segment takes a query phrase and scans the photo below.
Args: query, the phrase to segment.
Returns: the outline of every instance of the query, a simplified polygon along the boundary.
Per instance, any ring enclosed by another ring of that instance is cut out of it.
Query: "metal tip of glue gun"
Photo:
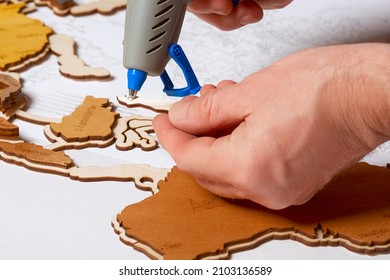
[[[137,90],[133,90],[129,89],[129,93],[128,98],[130,100],[134,100],[137,96]]]

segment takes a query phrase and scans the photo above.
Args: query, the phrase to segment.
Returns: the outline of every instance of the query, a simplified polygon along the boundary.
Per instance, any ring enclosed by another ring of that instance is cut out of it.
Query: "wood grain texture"
[[[198,185],[193,177],[174,168],[165,181],[161,181],[159,185],[160,191],[155,195],[139,203],[126,207],[113,222],[113,226],[123,242],[136,248],[152,258],[163,259],[182,259],[227,258],[233,252],[252,248],[272,239],[292,239],[310,246],[343,246],[352,251],[365,254],[385,253],[390,251],[390,169],[358,163],[335,178],[309,202],[301,206],[295,206],[279,211],[270,210],[249,201],[223,199],[207,191]]]
[[[109,72],[105,69],[101,67],[91,67],[86,65],[85,62],[76,55],[76,44],[74,40],[70,37],[66,35],[62,34],[54,34],[49,37],[50,47],[51,51],[58,56],[58,63],[60,66],[60,73],[65,76],[76,79],[107,79],[111,76]]]
[[[24,142],[22,143],[11,143],[0,141],[0,151],[4,152],[8,156],[6,161],[10,162],[22,162],[18,159],[23,159],[33,164],[38,164],[44,166],[46,165],[60,168],[67,169],[73,166],[73,161],[66,155],[62,152],[56,152],[43,148],[42,146],[31,143]],[[28,168],[29,168],[28,164],[21,164]],[[12,160],[13,157],[16,160]]]
[[[107,98],[95,98],[91,96],[87,96],[84,101],[83,104],[76,108],[74,112],[71,115],[63,117],[61,123],[51,123],[50,127],[53,134],[62,138],[67,142],[83,142],[91,140],[106,140],[114,137],[113,130],[116,120],[120,115],[111,111],[112,107]]]
[[[19,12],[25,7],[25,3],[19,3],[10,5],[0,4],[0,36],[1,40],[0,47],[0,70],[6,70],[19,64],[28,65],[28,61],[41,54],[45,50],[48,43],[48,36],[53,32],[50,28],[44,25],[41,21],[27,17],[27,16]]]
[[[0,118],[0,137],[15,137],[19,136],[19,127],[15,125],[14,125],[5,119],[1,117]]]

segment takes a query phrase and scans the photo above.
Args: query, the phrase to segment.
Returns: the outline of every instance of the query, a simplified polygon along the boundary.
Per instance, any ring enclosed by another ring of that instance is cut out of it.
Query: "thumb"
[[[169,119],[173,126],[181,130],[194,135],[209,135],[216,132],[234,128],[246,118],[247,114],[247,106],[242,98],[244,96],[239,91],[240,87],[238,83],[233,85],[220,88],[218,88],[212,91],[208,91],[207,94],[203,94],[199,97],[191,96],[192,97],[187,97],[176,103],[170,108],[169,115]]]

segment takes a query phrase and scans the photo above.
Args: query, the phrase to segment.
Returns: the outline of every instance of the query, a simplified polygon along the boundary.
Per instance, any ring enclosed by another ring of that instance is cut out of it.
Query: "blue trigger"
[[[163,91],[169,96],[173,96],[182,97],[192,94],[196,94],[200,89],[200,85],[190,64],[183,50],[179,44],[173,44],[169,47],[168,52],[170,56],[178,65],[182,70],[187,83],[187,87],[178,89],[175,89],[173,84],[166,70],[164,70],[160,77],[164,85]]]

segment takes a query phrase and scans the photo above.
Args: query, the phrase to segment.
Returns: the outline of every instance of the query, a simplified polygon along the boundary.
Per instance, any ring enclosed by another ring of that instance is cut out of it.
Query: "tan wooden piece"
[[[19,127],[15,125],[14,125],[5,119],[1,117],[0,118],[0,137],[15,137],[19,136]]]
[[[22,99],[23,99],[23,95],[21,91],[21,82],[10,75],[5,73],[0,73],[0,112],[4,112],[15,105],[16,104]]]
[[[80,142],[68,142],[59,136],[56,136],[52,131],[50,127],[50,125],[46,125],[45,127],[44,125],[44,134],[48,140],[52,142],[52,144],[46,146],[45,148],[50,150],[57,151],[68,149],[81,149],[93,147],[103,148],[109,146],[115,141],[115,140],[114,136],[106,140],[91,140]]]
[[[117,99],[119,103],[127,107],[132,108],[139,107],[151,110],[157,112],[168,112],[171,106],[173,105],[174,101],[170,100],[146,99],[148,98],[137,97],[134,99],[130,99],[126,96],[117,96]]]
[[[112,131],[119,114],[112,112],[110,107],[111,105],[107,98],[95,98],[91,96],[87,96],[85,99],[83,104],[76,108],[74,112],[71,115],[63,117],[61,123],[51,123],[50,126],[51,130],[55,136],[60,137],[67,142],[83,142],[91,140],[107,140],[113,137],[113,131]]]
[[[32,59],[35,63],[34,58],[44,52],[48,43],[48,35],[52,33],[51,29],[38,20],[30,18],[20,12],[26,5],[25,3],[19,3],[10,5],[0,4],[0,36],[1,40],[0,49],[0,70],[6,70],[22,64],[26,67]]]
[[[75,50],[75,43],[73,39],[63,34],[55,34],[49,37],[50,48],[58,57],[58,62],[60,66],[60,73],[65,76],[70,77],[76,79],[105,79],[110,78],[110,73],[105,69],[101,67],[92,67],[85,65],[85,62],[76,55]]]
[[[174,168],[165,181],[159,183],[159,193],[139,203],[126,207],[112,222],[116,232],[124,243],[135,247],[152,258],[161,259],[203,259],[228,258],[232,252],[246,250],[257,246],[272,239],[292,239],[310,246],[342,246],[357,253],[368,254],[386,253],[390,251],[390,169],[359,163],[335,178],[309,202],[301,206],[295,206],[279,211],[270,210],[248,201],[224,199],[210,193],[198,185],[194,178]]]
[[[36,164],[44,166],[51,166],[59,168],[67,169],[73,165],[72,160],[66,155],[62,152],[55,152],[46,149],[41,146],[34,144],[25,142],[21,143],[11,143],[0,141],[0,151],[7,155],[8,155],[7,159],[13,158],[22,159],[33,164]],[[21,161],[19,160],[11,160],[14,161]],[[26,164],[25,167],[29,167]]]

